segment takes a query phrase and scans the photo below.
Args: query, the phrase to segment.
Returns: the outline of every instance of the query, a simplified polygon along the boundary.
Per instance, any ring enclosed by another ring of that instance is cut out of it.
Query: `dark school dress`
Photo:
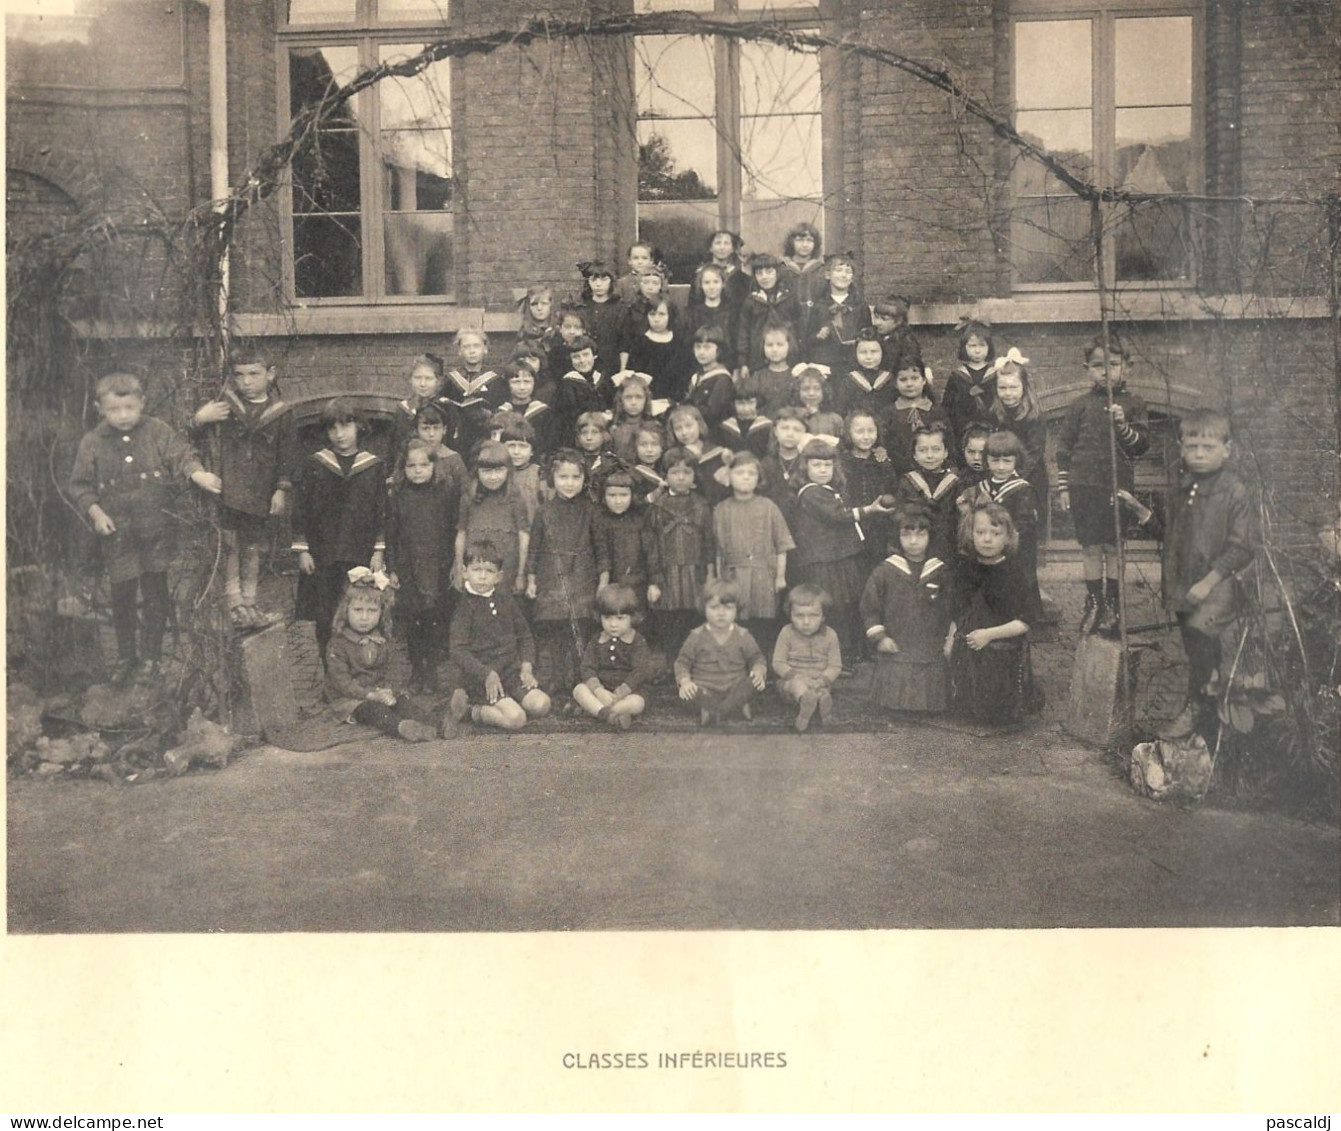
[[[474,448],[489,435],[488,421],[507,399],[509,392],[506,381],[493,370],[456,368],[449,371],[444,382],[443,397],[451,412],[449,426],[453,447],[470,459],[473,455]]]
[[[840,458],[846,485],[843,493],[854,507],[865,507],[886,496],[893,496],[896,492],[898,477],[890,460],[878,460],[874,455],[859,457],[850,451],[845,451]],[[864,551],[868,572],[887,554],[887,546],[896,534],[896,520],[887,514],[874,513],[863,516],[860,520],[866,536]]]
[[[863,553],[864,533],[852,508],[832,485],[808,483],[799,490],[791,532],[797,548],[789,558],[789,566],[795,565],[794,577],[797,582],[818,585],[826,591],[837,606],[856,604],[861,594],[866,578]],[[844,644],[851,648],[853,642],[845,639]]]
[[[422,485],[405,481],[390,495],[386,528],[386,568],[397,575],[399,583],[396,612],[416,619],[443,616],[447,609],[457,521],[458,502],[447,483],[435,477]]]
[[[917,470],[907,473],[900,478],[896,494],[899,504],[920,503],[931,512],[931,538],[928,552],[948,562],[954,561],[957,550],[960,517],[957,504],[963,485],[957,473],[944,467],[938,471]]]
[[[734,416],[726,418],[719,427],[718,436],[722,444],[733,452],[749,450],[762,460],[766,455],[772,439],[772,420],[768,417],[760,415],[748,420],[741,420]]]
[[[536,577],[537,594],[533,611],[536,621],[572,621],[589,620],[595,616],[593,605],[598,581],[596,562],[595,506],[584,492],[569,500],[557,495],[541,504],[532,527],[526,572]]]
[[[652,499],[647,510],[647,526],[651,537],[650,582],[662,591],[655,607],[659,610],[697,610],[702,586],[710,566],[715,564],[716,548],[711,507],[701,495],[695,492],[675,494],[665,490]]]
[[[342,457],[325,447],[308,457],[298,484],[293,515],[293,552],[309,552],[317,566],[315,574],[299,574],[294,619],[316,621],[318,640],[323,646],[331,630],[330,623],[348,567],[368,564],[374,551],[386,548],[383,538],[387,497],[385,465],[381,459],[365,451]]]
[[[608,583],[630,586],[638,596],[639,604],[645,606],[649,581],[651,556],[656,551],[647,524],[645,511],[632,508],[618,515],[602,509],[597,513],[595,526],[596,542],[596,564],[598,573],[608,574]]]
[[[791,257],[783,257],[784,269],[792,291],[793,327],[798,348],[811,340],[819,313],[817,309],[821,300],[827,295],[828,283],[821,259],[815,258],[800,262]]]
[[[829,387],[830,397],[834,410],[845,418],[853,412],[865,412],[879,424],[892,409],[899,395],[893,373],[887,369],[872,370],[858,367],[854,367],[840,375],[836,375],[831,379]]]
[[[949,626],[948,571],[943,561],[935,556],[913,564],[899,554],[893,554],[876,566],[863,591],[860,608],[868,642],[876,658],[871,696],[879,706],[893,710],[943,712],[949,704],[949,679],[942,646]],[[878,651],[876,646],[886,638],[893,639],[899,651],[892,653]]]
[[[941,399],[941,406],[948,417],[953,431],[952,446],[961,447],[965,428],[976,422],[996,427],[990,409],[995,396],[995,376],[990,371],[990,362],[975,368],[965,363],[960,365],[948,375]]]
[[[764,330],[771,325],[782,324],[793,325],[795,318],[795,309],[790,282],[780,273],[779,281],[770,292],[756,285],[747,294],[738,312],[735,356],[738,364],[754,369],[766,365],[763,349]]]
[[[632,338],[628,345],[628,369],[646,374],[652,378],[651,393],[652,398],[667,400],[674,404],[682,403],[687,392],[689,376],[695,366],[682,329],[673,331],[670,341],[660,342],[651,339],[645,330]]]
[[[734,385],[730,374],[726,368],[718,363],[696,371],[691,376],[684,402],[699,408],[711,432],[715,432],[723,420],[731,415],[734,405]]]
[[[623,303],[613,296],[604,303],[598,303],[589,299],[582,303],[587,322],[589,334],[594,342],[598,368],[603,372],[613,374],[619,370],[619,358],[627,311]]]
[[[502,576],[498,586],[506,593],[512,593],[521,567],[519,533],[529,530],[530,518],[525,497],[510,480],[501,490],[487,491],[477,482],[462,493],[459,511],[459,529],[464,532],[466,545],[481,540],[490,541],[502,556]]]
[[[916,469],[917,465],[914,459],[915,433],[920,429],[949,423],[944,412],[924,396],[911,404],[896,402],[878,421],[881,441],[897,472],[902,474]],[[947,435],[945,439],[947,457],[953,458],[953,439]]]
[[[951,586],[950,616],[957,629],[951,659],[951,706],[956,714],[983,725],[1016,723],[1041,705],[1032,679],[1028,634],[1006,640],[996,640],[976,652],[968,646],[966,638],[971,631],[995,627],[1017,620],[1033,626],[1042,614],[1036,598],[1014,559],[999,559],[994,563],[984,563],[975,557],[960,562]]]
[[[760,392],[759,410],[775,413],[777,409],[795,404],[795,380],[790,366],[781,370],[775,370],[765,366],[751,370],[751,377],[758,385]]]
[[[815,309],[816,317],[812,323],[812,338],[803,348],[803,361],[826,365],[832,375],[851,367],[858,331],[871,325],[870,309],[855,287],[839,298],[829,291],[821,295]],[[822,339],[817,335],[827,326],[829,334]]]

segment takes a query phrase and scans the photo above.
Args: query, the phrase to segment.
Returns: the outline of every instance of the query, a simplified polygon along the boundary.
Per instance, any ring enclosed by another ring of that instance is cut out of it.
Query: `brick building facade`
[[[211,198],[210,151],[226,124],[228,182],[236,186],[310,93],[296,76],[324,66],[336,77],[442,34],[495,32],[532,18],[591,19],[688,7],[746,22],[758,18],[931,62],[988,105],[1016,109],[1019,129],[1047,139],[1089,132],[1086,176],[1115,185],[1132,148],[1123,132],[1147,133],[1147,164],[1124,169],[1129,188],[1157,185],[1216,198],[1289,198],[1267,207],[1207,202],[1144,234],[1178,278],[1116,278],[1115,319],[1139,354],[1132,383],[1164,417],[1204,402],[1230,406],[1253,469],[1280,506],[1285,530],[1302,537],[1317,502],[1336,498],[1336,368],[1328,316],[1326,212],[1305,199],[1337,192],[1341,159],[1341,14],[1334,0],[823,0],[753,9],[745,0],[674,4],[653,0],[441,0],[441,12],[424,0],[227,0],[225,73],[212,75],[210,9],[196,1],[88,0],[69,18],[10,18],[7,63],[10,235],[35,230],[109,197],[172,219]],[[1082,388],[1081,344],[1098,330],[1098,296],[1086,277],[1052,278],[1056,250],[1020,222],[1021,171],[1013,150],[955,99],[875,57],[826,49],[797,72],[798,97],[777,84],[770,107],[758,104],[764,49],[721,40],[684,51],[713,75],[713,92],[689,108],[656,109],[657,91],[685,91],[685,76],[639,67],[639,41],[627,35],[535,41],[439,63],[431,106],[408,80],[400,93],[365,93],[352,116],[323,139],[328,163],[297,171],[305,204],[288,188],[261,203],[242,224],[229,264],[236,331],[276,338],[286,396],[304,402],[344,389],[401,397],[408,359],[427,349],[448,354],[455,329],[483,325],[505,356],[519,289],[536,281],[576,290],[575,262],[597,256],[615,263],[656,208],[641,197],[638,142],[659,129],[675,142],[715,132],[716,195],[693,206],[730,227],[769,225],[759,196],[787,196],[749,165],[756,137],[775,138],[804,120],[807,175],[827,246],[856,252],[866,294],[907,293],[928,362],[941,373],[954,363],[956,321],[971,310],[991,319],[1003,343],[1022,347],[1047,409],[1057,411]],[[109,297],[87,321],[87,332],[155,353],[155,328],[129,324]],[[1054,88],[1076,85],[1072,101],[1029,103],[1031,49],[1058,63]],[[304,240],[319,252],[340,243],[350,256],[343,276],[310,259]],[[412,185],[388,155],[396,144],[420,146]],[[128,288],[154,286],[152,254],[128,269]],[[226,123],[210,116],[210,80],[226,80]],[[1123,216],[1109,208],[1119,272],[1123,271]],[[1056,47],[1085,42],[1085,67]],[[428,277],[440,294],[405,294]],[[1169,230],[1187,247],[1170,254]]]

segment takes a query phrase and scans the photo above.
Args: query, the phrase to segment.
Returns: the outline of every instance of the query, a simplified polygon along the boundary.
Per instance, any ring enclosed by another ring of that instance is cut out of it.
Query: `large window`
[[[1120,5],[1085,4],[1068,0],[1014,0],[1013,59],[1015,121],[1020,132],[1058,156],[1076,174],[1097,184],[1157,196],[1200,190],[1200,78],[1197,64],[1200,23],[1198,12],[1130,0]],[[1035,162],[1019,159],[1014,168],[1010,255],[1017,287],[1073,287],[1094,285],[1094,263],[1089,206]],[[1134,205],[1114,205],[1106,211],[1105,258],[1109,285],[1187,285],[1194,279],[1193,240],[1187,204],[1172,197]]]
[[[291,230],[288,282],[295,299],[376,302],[453,299],[455,291],[455,206],[458,196],[453,159],[450,66],[442,60],[412,78],[388,78],[355,95],[321,130],[313,145],[293,164],[288,198]],[[444,31],[448,0],[290,0],[282,4],[282,63],[286,118],[319,102],[361,70],[417,54],[425,43]]]
[[[723,227],[739,232],[750,249],[778,252],[787,229],[802,219],[824,228],[821,61],[819,52],[795,51],[771,43],[683,36],[641,36],[635,42],[638,149],[638,234],[666,251],[672,280],[684,283],[704,256],[711,231]],[[748,21],[761,18],[802,30],[820,25],[816,3],[750,3],[746,0],[636,0],[638,12],[687,9]]]

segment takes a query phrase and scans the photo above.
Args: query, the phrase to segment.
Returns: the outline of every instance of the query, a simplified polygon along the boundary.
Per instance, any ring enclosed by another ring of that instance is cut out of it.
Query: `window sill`
[[[294,307],[280,314],[258,313],[239,313],[234,316],[235,332],[248,337],[299,335],[444,334],[463,329],[482,329],[487,332],[512,332],[519,327],[519,315],[514,312],[488,312],[482,308],[453,305],[417,306],[388,304],[373,306],[322,306]]]
[[[1150,290],[1127,290],[1115,295],[1113,318],[1122,322],[1178,320],[1188,321],[1228,319],[1233,320],[1280,318],[1320,319],[1329,317],[1326,297],[1316,296],[1274,298],[1244,294],[1203,295],[1193,291]],[[1023,292],[1007,298],[988,298],[960,303],[936,303],[914,304],[910,313],[910,323],[921,325],[954,325],[968,312],[993,324],[1026,323],[1097,323],[1100,319],[1098,294],[1091,292]]]

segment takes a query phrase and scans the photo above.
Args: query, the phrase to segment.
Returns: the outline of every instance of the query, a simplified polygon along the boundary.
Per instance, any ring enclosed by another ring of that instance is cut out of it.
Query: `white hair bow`
[[[381,570],[374,571],[365,566],[358,566],[348,571],[347,575],[350,586],[372,586],[380,591],[386,589],[391,583],[389,576]]]
[[[800,363],[792,367],[791,373],[793,377],[799,377],[804,371],[811,370],[817,371],[826,381],[832,373],[830,367],[821,364],[813,363]]]
[[[1022,354],[1018,348],[1012,346],[1007,352],[1005,356],[996,358],[991,371],[998,374],[1006,365],[1011,364],[1022,367],[1029,365],[1029,359]]]

